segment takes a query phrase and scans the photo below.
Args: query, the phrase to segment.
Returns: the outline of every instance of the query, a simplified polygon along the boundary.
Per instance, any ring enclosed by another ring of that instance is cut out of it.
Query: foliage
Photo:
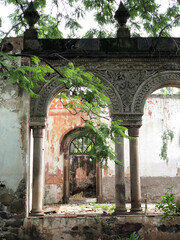
[[[171,87],[167,87],[165,88],[161,88],[160,90],[161,94],[163,97],[164,98],[169,97],[167,96],[172,96],[173,94],[173,88]]]
[[[115,11],[117,11],[120,0],[116,1],[112,0],[103,0],[99,1],[95,0],[53,0],[49,1],[43,0],[34,0],[34,4],[38,11],[41,17],[37,27],[40,31],[40,37],[47,38],[59,38],[63,37],[62,32],[69,32],[69,37],[79,37],[78,32],[82,27],[83,19],[89,20],[89,16],[88,13],[91,12],[92,18],[97,24],[92,28],[87,30],[87,32],[83,35],[86,37],[103,37],[112,36],[116,33],[116,29],[114,29],[119,27],[114,18]],[[179,0],[169,0],[169,6],[165,12],[160,11],[160,4],[158,4],[156,0],[143,1],[123,0],[124,4],[129,11],[131,17],[129,21],[129,26],[133,35],[139,36],[142,31],[145,31],[147,36],[169,36],[170,30],[174,27],[179,26],[179,21],[180,17],[179,13],[180,9],[180,4]],[[27,23],[23,20],[23,14],[28,5],[29,1],[27,0],[1,0],[5,5],[12,4],[16,7],[14,13],[9,16],[11,20],[16,35],[21,35],[27,27]]]
[[[180,212],[180,210],[176,205],[172,191],[174,188],[172,185],[165,194],[165,195],[162,196],[160,201],[156,204],[156,208],[162,211],[163,213],[162,220],[163,222],[166,218],[172,221],[174,220],[174,217],[177,212]]]
[[[130,240],[139,240],[139,236],[135,233],[137,232],[133,232],[130,237]],[[141,238],[141,240],[144,240],[144,238]]]
[[[35,89],[39,87],[39,86],[38,82],[42,81],[43,82],[48,82],[45,78],[46,74],[49,73],[53,73],[54,71],[53,69],[46,65],[40,65],[40,59],[35,56],[31,57],[32,62],[32,66],[17,66],[18,62],[20,59],[16,57],[0,52],[0,62],[2,73],[1,71],[0,76],[5,78],[7,82],[14,84],[16,83],[17,84],[22,88],[28,91],[30,95],[30,96],[34,97],[38,96],[32,91]]]
[[[166,129],[163,133],[161,137],[162,139],[162,144],[160,156],[161,159],[166,161],[167,164],[169,159],[168,158],[167,150],[168,152],[168,144],[170,141],[171,143],[174,137],[174,135],[173,131],[172,131],[168,129]]]
[[[104,204],[90,203],[90,207],[96,209],[101,209],[107,212],[112,213],[113,213],[115,209],[115,205],[109,204]]]

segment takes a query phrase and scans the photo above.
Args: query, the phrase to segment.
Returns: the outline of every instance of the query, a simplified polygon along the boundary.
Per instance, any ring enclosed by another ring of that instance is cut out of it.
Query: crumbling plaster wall
[[[29,95],[15,84],[11,84],[0,78],[0,237],[11,236],[11,239],[15,239],[14,234],[20,226],[22,226],[25,213],[29,208],[25,209],[26,203],[26,173],[26,164],[28,164],[29,128]],[[10,45],[12,49],[11,53],[19,53],[22,48],[22,38],[11,38],[6,40]],[[21,61],[20,61],[15,64],[21,64]]]
[[[29,129],[28,125],[29,119],[29,97],[28,93],[19,88],[16,84],[11,84],[1,79],[0,82],[0,133],[0,158],[1,162],[0,175],[0,181],[3,181],[9,190],[16,191],[19,183],[25,176],[26,163],[28,155],[28,139]],[[11,54],[17,53],[16,54],[20,53],[23,47],[23,38],[7,38],[6,41],[7,44],[11,45],[12,49]],[[21,63],[21,59],[15,64],[20,65]]]
[[[141,185],[142,191],[142,198],[148,193],[150,201],[157,201],[167,188],[173,185],[175,186],[175,194],[180,191],[179,183],[180,171],[180,150],[179,146],[180,126],[178,121],[180,109],[180,100],[176,97],[167,98],[165,99],[159,95],[153,95],[147,99],[144,110],[143,124],[140,130],[139,142],[140,164]],[[57,100],[54,100],[50,107],[48,117],[47,124],[45,150],[45,203],[55,203],[61,201],[63,194],[63,158],[60,154],[60,144],[63,136],[70,130],[83,124],[78,116],[72,116],[71,114],[61,107]],[[113,161],[109,161],[109,168],[104,167],[102,170],[103,178],[102,184],[104,201],[114,201],[115,189],[115,167]],[[168,154],[169,160],[168,164],[159,157],[161,151],[162,141],[161,137],[164,130],[171,129],[174,133],[174,139],[168,146]],[[126,200],[130,202],[130,175],[129,152],[129,140],[125,138],[125,164]]]
[[[10,84],[6,84],[3,80],[1,83],[0,92],[0,133],[1,131],[0,140],[0,146],[1,144],[0,153],[1,162],[0,175],[0,180],[4,182],[7,188],[15,191],[17,188],[20,181],[24,176],[25,170],[25,166],[24,157],[25,153],[23,147],[27,143],[23,142],[26,138],[24,140],[24,124],[27,124],[27,114],[23,113],[23,109],[24,101],[20,100],[18,96],[18,87]]]

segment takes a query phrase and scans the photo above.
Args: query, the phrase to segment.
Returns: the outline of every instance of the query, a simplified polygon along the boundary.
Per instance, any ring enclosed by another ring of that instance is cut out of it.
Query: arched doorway
[[[63,203],[68,203],[69,201],[74,195],[79,194],[85,198],[96,198],[95,200],[98,202],[102,202],[102,169],[99,163],[94,163],[90,157],[89,159],[88,152],[93,144],[90,139],[86,138],[74,138],[73,136],[78,133],[83,131],[84,129],[83,127],[79,127],[68,132],[63,138],[61,145],[61,154],[64,160],[63,181],[64,185],[63,190]]]
[[[96,163],[92,161],[93,160],[89,157],[88,152],[91,149],[92,143],[93,145],[92,141],[83,137],[83,138],[76,139],[76,138],[71,142],[70,147],[70,182],[70,199],[79,194],[80,197],[91,198],[96,198]],[[76,200],[78,199],[77,197]]]

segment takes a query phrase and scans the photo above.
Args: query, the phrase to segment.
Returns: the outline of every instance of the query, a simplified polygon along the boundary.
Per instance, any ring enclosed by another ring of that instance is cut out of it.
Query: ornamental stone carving
[[[144,81],[138,89],[134,97],[132,106],[131,111],[131,112],[138,113],[136,112],[143,113],[143,110],[146,98],[154,91],[157,89],[168,86],[173,87],[180,87],[180,71],[167,71],[163,72],[159,72],[159,73],[153,75]]]
[[[30,123],[31,126],[40,125],[45,125],[46,115],[47,117],[47,111],[48,105],[56,94],[64,90],[65,87],[57,82],[53,80],[52,79],[49,83],[41,84],[40,89],[36,92],[39,96],[39,98],[31,98],[31,102],[30,113],[31,114]],[[121,113],[122,111],[122,102],[120,97],[116,90],[107,80],[103,79],[102,81],[107,88],[104,93],[110,98],[111,103],[110,110],[110,114],[117,113]]]
[[[142,126],[142,120],[143,110],[146,98],[155,90],[165,86],[180,86],[180,63],[175,59],[170,62],[166,59],[152,61],[152,59],[139,59],[135,60],[125,59],[118,60],[112,59],[107,60],[103,59],[99,61],[92,59],[78,59],[75,65],[84,65],[86,70],[91,72],[101,79],[106,87],[105,94],[109,97],[111,102],[110,113],[112,120],[123,120],[122,125],[129,126]],[[52,75],[49,83],[41,83],[40,87],[36,92],[39,96],[39,98],[31,98],[31,118],[30,116],[31,126],[45,126],[45,122],[47,114],[48,105],[57,93],[64,90],[64,86],[53,80],[56,75]],[[65,65],[65,62],[53,61],[50,63],[56,67]]]
[[[133,99],[134,96],[138,88],[144,80],[154,73],[152,72],[154,71],[140,70],[108,70],[104,71],[98,71],[98,74],[112,84],[112,85],[117,92],[122,102],[122,108],[121,112],[125,112],[126,113],[131,112],[131,106]]]

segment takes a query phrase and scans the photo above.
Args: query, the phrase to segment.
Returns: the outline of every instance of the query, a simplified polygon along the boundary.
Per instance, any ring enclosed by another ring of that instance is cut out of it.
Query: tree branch
[[[39,59],[44,62],[50,67],[62,78],[64,78],[64,76],[51,64],[46,60],[43,58],[38,56]],[[30,58],[34,56],[35,55],[27,54],[29,55],[25,54],[8,54],[11,56],[23,57],[27,57]]]

